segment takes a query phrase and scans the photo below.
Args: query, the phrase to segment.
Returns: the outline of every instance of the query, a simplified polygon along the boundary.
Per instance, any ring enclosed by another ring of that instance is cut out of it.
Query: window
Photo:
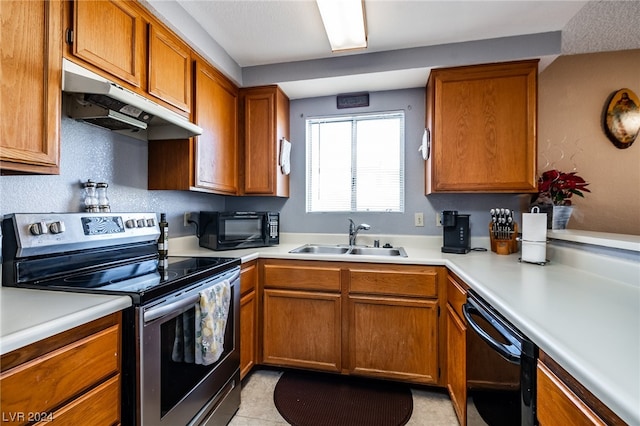
[[[307,135],[307,173],[306,177],[307,195],[306,212],[404,212],[404,112],[373,114],[324,118],[311,118],[306,121]]]

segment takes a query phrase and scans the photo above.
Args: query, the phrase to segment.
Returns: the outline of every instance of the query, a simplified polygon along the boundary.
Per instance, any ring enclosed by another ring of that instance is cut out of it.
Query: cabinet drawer
[[[438,290],[438,274],[436,268],[421,267],[411,268],[404,266],[396,270],[392,268],[384,269],[363,268],[359,269],[352,268],[349,272],[349,293],[362,293],[436,298]]]
[[[256,286],[257,280],[257,261],[252,261],[245,265],[242,265],[241,274],[241,282],[240,286],[241,290],[241,295],[244,295],[254,290]]]
[[[43,426],[47,424],[53,419],[55,426],[73,426],[82,424],[105,425],[119,424],[120,420],[120,375],[117,375],[89,392],[53,413],[48,421],[44,419],[35,426]]]
[[[0,390],[2,397],[1,405],[4,412],[18,412],[27,413],[47,411],[61,404],[109,376],[119,371],[119,327],[116,325],[13,368],[3,372],[0,376]]]
[[[340,292],[340,271],[339,267],[321,266],[295,265],[289,266],[285,265],[269,264],[264,265],[264,286],[267,288],[289,288]]]
[[[466,301],[466,291],[460,283],[456,281],[456,279],[450,275],[448,275],[447,290],[447,300],[459,317],[463,318],[462,310],[462,306]]]

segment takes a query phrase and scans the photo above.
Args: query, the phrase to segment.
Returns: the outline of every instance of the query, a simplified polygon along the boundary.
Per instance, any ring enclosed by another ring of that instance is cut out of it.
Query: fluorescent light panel
[[[334,51],[363,48],[367,48],[367,41],[365,25],[364,5],[363,0],[316,0],[332,50]]]

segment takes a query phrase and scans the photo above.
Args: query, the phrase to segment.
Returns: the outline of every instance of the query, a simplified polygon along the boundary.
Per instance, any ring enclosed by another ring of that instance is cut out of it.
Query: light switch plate
[[[424,227],[424,217],[422,212],[416,212],[414,216],[414,225],[417,227]]]

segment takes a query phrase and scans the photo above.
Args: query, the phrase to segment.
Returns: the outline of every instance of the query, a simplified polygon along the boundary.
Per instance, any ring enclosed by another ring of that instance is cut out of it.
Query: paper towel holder
[[[525,263],[536,264],[543,266],[549,262],[549,259],[546,259],[546,245],[549,241],[546,237],[546,226],[544,232],[544,237],[540,239],[534,237],[535,241],[525,239],[525,235],[524,231],[521,237],[516,238],[521,244],[521,256],[518,260]],[[540,209],[536,206],[531,209],[531,213],[538,214],[545,217],[542,220],[542,224],[538,223],[537,225],[545,226],[546,220],[546,213],[540,213]],[[526,220],[524,213],[523,215],[523,231]],[[541,257],[544,260],[536,260]]]

